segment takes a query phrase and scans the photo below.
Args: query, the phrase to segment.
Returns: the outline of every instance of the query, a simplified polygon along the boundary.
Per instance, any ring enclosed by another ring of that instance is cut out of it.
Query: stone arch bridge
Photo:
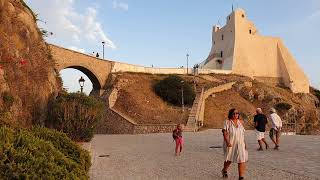
[[[92,94],[97,94],[95,93],[101,94],[101,89],[106,85],[108,77],[114,65],[114,62],[106,60],[99,59],[95,57],[64,48],[54,45],[50,45],[51,53],[56,63],[56,68],[59,72],[64,69],[69,68],[77,69],[87,75],[88,77],[91,81],[93,85],[93,89],[91,93]]]

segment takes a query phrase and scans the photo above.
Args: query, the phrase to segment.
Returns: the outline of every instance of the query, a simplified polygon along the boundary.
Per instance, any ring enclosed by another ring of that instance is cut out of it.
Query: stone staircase
[[[205,105],[205,101],[211,94],[220,92],[231,89],[235,83],[236,82],[230,82],[214,87],[210,88],[205,91],[203,87],[201,90],[196,92],[196,97],[193,104],[192,108],[189,115],[187,123],[184,129],[184,131],[189,132],[196,132],[197,130],[203,126],[204,116]]]
[[[204,90],[204,88],[203,88],[200,90],[196,91],[196,96],[188,118],[187,124],[184,129],[184,131],[190,132],[194,132],[198,130],[198,126],[197,122],[199,113],[200,106],[202,105],[202,101]]]

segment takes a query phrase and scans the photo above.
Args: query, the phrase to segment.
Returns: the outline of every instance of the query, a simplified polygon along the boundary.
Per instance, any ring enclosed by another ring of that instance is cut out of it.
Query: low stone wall
[[[97,126],[95,134],[137,134],[156,133],[168,133],[173,131],[176,126],[176,124],[139,124],[135,123],[132,119],[112,108],[109,108],[106,112],[106,117],[107,117],[103,122],[99,123],[98,128]]]
[[[175,129],[176,125],[177,124],[138,124],[134,126],[134,134],[138,134],[155,133],[167,133],[171,132]]]
[[[114,65],[112,69],[112,73],[121,72],[133,72],[142,73],[159,74],[185,74],[187,73],[187,68],[161,68],[147,67],[135,65],[124,63],[114,62]],[[190,67],[188,70],[189,73],[192,73],[192,69]]]
[[[278,77],[254,77],[254,79],[258,81],[272,86],[276,86],[280,85],[284,86],[283,79],[284,78]]]
[[[207,91],[202,92],[201,98],[198,103],[198,106],[196,114],[197,114],[196,119],[197,117],[197,122],[201,122],[201,125],[203,125],[204,118],[205,106],[205,102],[206,100],[211,94],[220,92],[228,90],[232,88],[235,83],[236,82],[231,82],[229,83],[228,83],[218,86],[205,90]],[[199,124],[196,125],[199,127]]]
[[[190,74],[193,74],[194,72],[193,68],[188,68],[188,71],[187,71],[187,68],[163,68],[147,67],[129,64],[126,63],[114,62],[113,67],[111,72],[113,73],[120,72],[134,72],[139,73],[158,74],[187,74],[187,72]],[[210,74],[214,73],[215,74],[230,74],[233,72],[230,70],[225,70],[207,69],[197,69],[196,72],[198,74]]]
[[[233,72],[230,70],[225,70],[211,69],[198,69],[197,72],[199,74],[213,74],[211,73],[216,74],[230,74]]]
[[[134,124],[129,121],[120,115],[116,112],[111,109],[108,108],[106,111],[106,117],[103,121],[99,123],[96,129],[96,134],[133,134],[134,130]]]
[[[229,82],[231,83],[227,83],[219,86],[214,87],[209,89],[204,92],[204,96],[203,101],[205,101],[211,94],[215,93],[220,92],[231,89],[235,83],[236,82]]]

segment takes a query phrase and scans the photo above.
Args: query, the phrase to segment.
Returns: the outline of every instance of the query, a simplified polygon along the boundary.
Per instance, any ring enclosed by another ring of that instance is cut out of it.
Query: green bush
[[[82,149],[74,142],[69,139],[66,134],[53,129],[50,129],[38,127],[33,127],[32,129],[32,133],[37,137],[46,141],[50,141],[56,149],[57,149],[61,152],[67,157],[79,164],[88,172],[91,165],[90,157],[88,152]]]
[[[13,104],[14,102],[14,98],[10,92],[5,91],[5,92],[2,93],[2,98],[4,103],[5,109],[5,110],[9,110]]]
[[[65,133],[72,139],[76,141],[90,141],[93,137],[96,126],[103,116],[104,108],[103,103],[99,100],[93,97],[84,95],[83,93],[60,93],[53,103],[49,113],[49,119],[47,122],[47,126],[52,127]]]
[[[0,179],[88,179],[88,165],[84,165],[76,161],[69,156],[69,154],[83,153],[87,154],[85,158],[89,158],[88,152],[82,152],[76,144],[72,143],[70,139],[58,132],[45,129],[37,128],[32,131],[23,129],[14,129],[3,126],[0,129]],[[57,145],[57,139],[55,143],[46,139],[51,139],[46,136],[40,135],[43,132],[48,133],[51,135],[56,135],[60,141],[60,145]],[[70,153],[65,153],[69,151],[68,147],[77,152]],[[38,130],[37,135],[34,134]]]
[[[281,102],[275,105],[276,110],[281,111],[286,111],[292,108],[292,105],[289,104],[285,102]]]
[[[183,85],[183,90],[184,104],[188,104],[190,105],[194,102],[195,95],[194,91],[192,87],[189,83],[185,81],[182,84],[183,79],[180,77],[175,75],[171,75],[166,78],[154,84],[154,89],[157,95],[161,97],[162,99],[171,103],[175,105],[181,105],[182,103],[182,87]]]

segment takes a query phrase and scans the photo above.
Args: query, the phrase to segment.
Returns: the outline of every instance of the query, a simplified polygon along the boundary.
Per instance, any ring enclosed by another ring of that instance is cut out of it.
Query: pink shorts
[[[182,137],[177,138],[175,139],[176,143],[176,146],[180,146],[181,145],[182,146],[184,142]]]

